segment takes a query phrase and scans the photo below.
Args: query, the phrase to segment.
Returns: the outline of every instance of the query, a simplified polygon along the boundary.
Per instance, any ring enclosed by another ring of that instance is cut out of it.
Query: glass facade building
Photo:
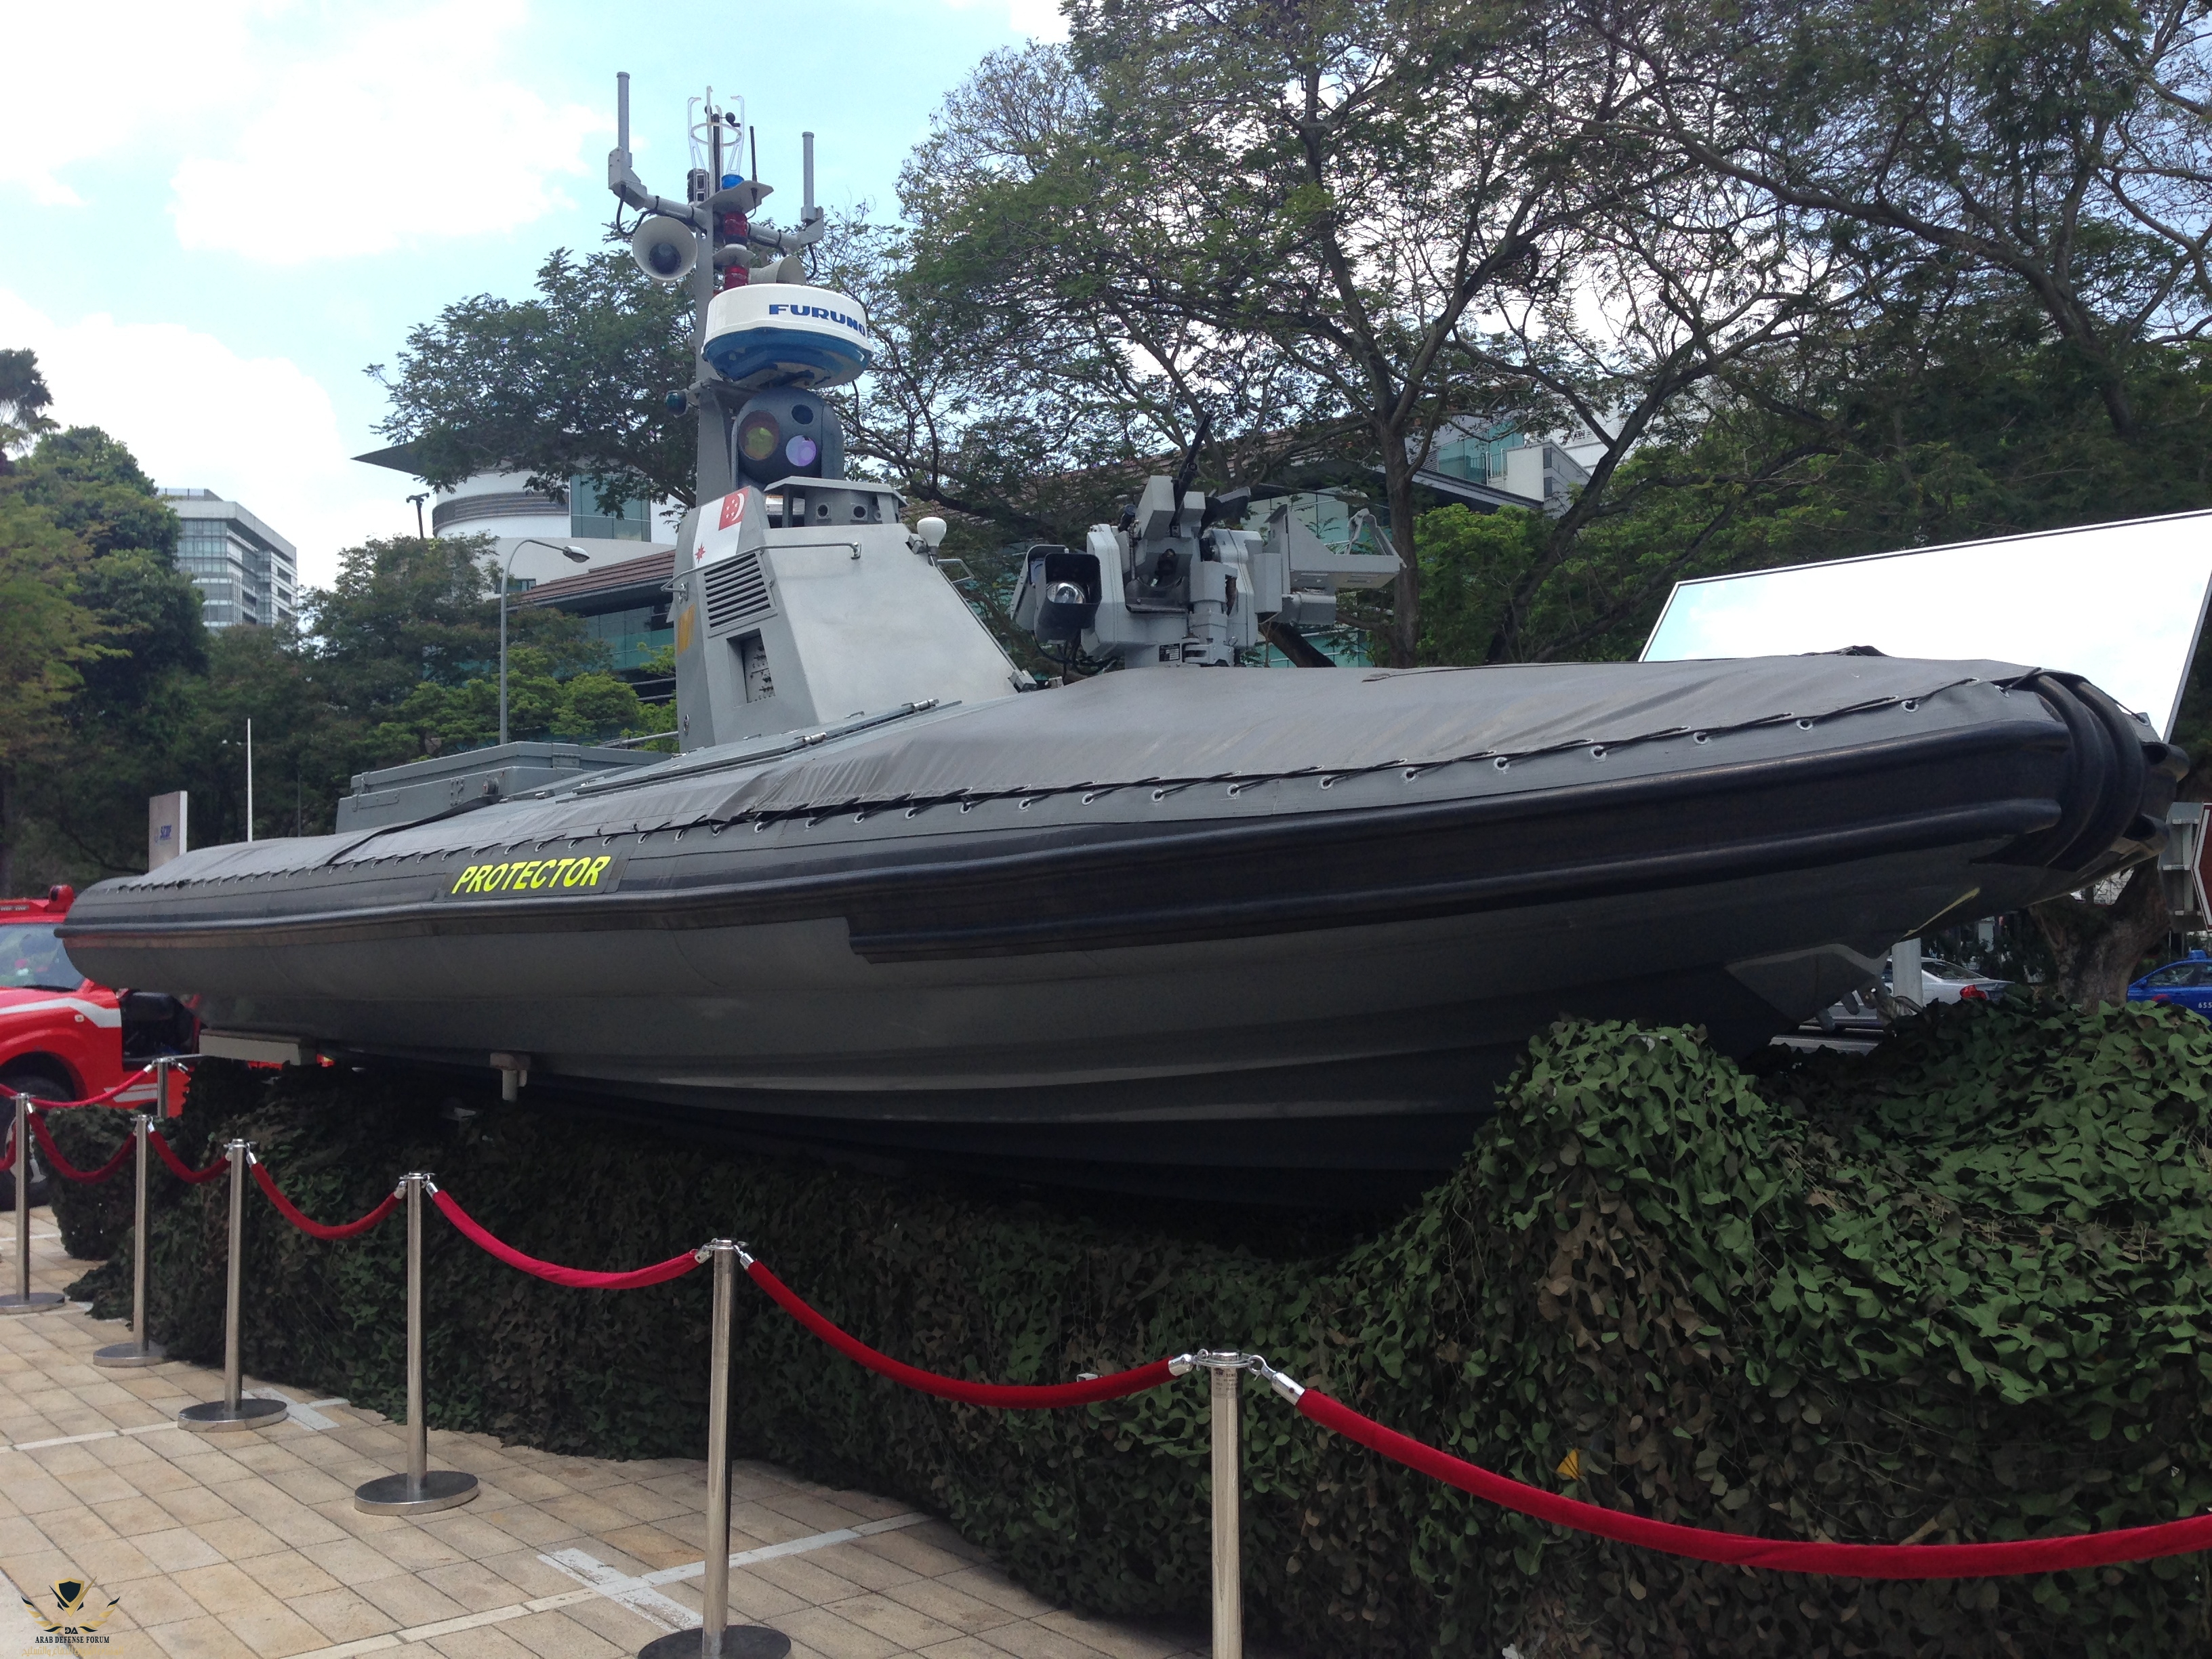
[[[1430,466],[1446,476],[1478,483],[1501,483],[1508,473],[1508,453],[1526,441],[1516,429],[1508,427],[1470,433],[1458,433],[1440,438],[1433,447]]]
[[[568,494],[571,538],[580,539],[625,540],[647,544],[653,540],[651,507],[644,501],[634,500],[613,506],[605,501],[587,478],[571,478]]]
[[[580,618],[586,636],[606,647],[613,672],[631,683],[646,701],[659,701],[673,694],[673,679],[653,671],[653,658],[675,641],[669,611],[668,586],[674,571],[674,550],[667,549],[536,584],[520,604],[560,609]]]
[[[201,592],[204,625],[215,629],[240,624],[289,628],[296,626],[299,597],[295,547],[241,505],[203,489],[163,489],[160,494],[181,520],[176,563]]]

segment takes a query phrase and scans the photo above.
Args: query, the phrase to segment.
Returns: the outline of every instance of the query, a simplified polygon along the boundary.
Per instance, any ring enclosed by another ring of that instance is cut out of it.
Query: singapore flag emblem
[[[694,568],[734,550],[741,530],[745,501],[745,492],[740,489],[722,497],[714,529],[710,532],[701,533],[694,539]]]

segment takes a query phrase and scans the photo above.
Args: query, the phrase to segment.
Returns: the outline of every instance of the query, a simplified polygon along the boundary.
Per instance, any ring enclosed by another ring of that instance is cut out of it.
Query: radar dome
[[[728,289],[714,296],[708,306],[703,356],[722,379],[745,391],[781,387],[810,390],[849,383],[867,369],[873,357],[865,307],[834,291],[802,284],[765,283]]]

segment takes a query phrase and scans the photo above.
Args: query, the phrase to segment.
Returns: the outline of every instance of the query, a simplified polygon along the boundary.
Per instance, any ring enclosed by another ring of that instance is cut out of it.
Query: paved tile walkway
[[[270,1430],[201,1436],[173,1426],[181,1405],[221,1396],[221,1373],[178,1363],[131,1371],[94,1368],[89,1352],[128,1334],[78,1308],[0,1318],[0,1571],[52,1618],[55,1581],[91,1579],[94,1607],[119,1596],[94,1651],[121,1659],[337,1659],[373,1652],[399,1659],[617,1659],[670,1630],[697,1626],[704,1537],[702,1461],[619,1462],[551,1455],[473,1435],[432,1431],[431,1464],[477,1474],[484,1490],[465,1507],[413,1520],[357,1513],[350,1493],[362,1481],[404,1468],[404,1430],[374,1413],[248,1377],[248,1391],[294,1401],[289,1420]],[[739,1463],[733,1481],[732,1619],[769,1624],[792,1637],[796,1659],[1158,1659],[1206,1651],[1205,1635],[1084,1619],[1022,1591],[943,1523],[865,1493],[823,1489],[762,1464]],[[33,1286],[60,1291],[86,1267],[63,1255],[49,1211],[33,1212]],[[21,1603],[0,1586],[0,1659],[71,1651],[33,1640]],[[14,1282],[12,1217],[0,1217],[0,1276]]]

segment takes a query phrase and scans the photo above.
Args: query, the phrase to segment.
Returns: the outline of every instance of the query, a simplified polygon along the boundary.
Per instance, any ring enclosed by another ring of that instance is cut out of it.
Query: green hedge
[[[1255,1216],[1251,1233],[1174,1226],[1174,1212],[1054,1202],[760,1159],[495,1104],[464,1126],[440,1115],[443,1088],[401,1075],[209,1067],[180,1133],[196,1157],[245,1132],[295,1200],[321,1219],[359,1214],[405,1169],[425,1166],[494,1231],[532,1253],[590,1267],[635,1266],[721,1231],[744,1237],[796,1289],[866,1340],[923,1366],[1006,1381],[1052,1381],[1205,1344],[1252,1348],[1390,1425],[1526,1480],[1693,1524],[1781,1536],[1950,1541],[2156,1522],[2211,1504],[2212,1028],[2188,1015],[2125,1007],[2060,1014],[1997,1007],[1936,1011],[1865,1060],[1827,1054],[1751,1078],[1686,1031],[1564,1023],[1537,1041],[1473,1156],[1409,1213],[1348,1248],[1310,1248]],[[1247,1605],[1255,1627],[1311,1654],[1671,1654],[2123,1655],[2205,1651],[2208,1583],[2197,1558],[2028,1579],[1886,1585],[1718,1569],[1599,1543],[1503,1514],[1320,1433],[1267,1394],[1247,1395]],[[940,1511],[1035,1590],[1103,1613],[1197,1613],[1207,1580],[1205,1387],[1196,1377],[1132,1401],[1066,1413],[1000,1413],[915,1396],[851,1366],[741,1285],[735,1440],[740,1450]],[[428,1247],[431,1420],[570,1452],[697,1455],[703,1431],[705,1276],[625,1295],[560,1291],[496,1265],[434,1218]],[[397,1412],[402,1380],[402,1229],[333,1246],[292,1232],[256,1197],[249,1208],[246,1357],[253,1370]],[[221,1183],[167,1195],[155,1231],[154,1328],[176,1352],[212,1360],[221,1349]],[[79,1162],[112,1143],[116,1122],[82,1113],[65,1127]],[[122,1270],[88,1276],[104,1310],[121,1310]],[[97,1231],[75,1191],[60,1206],[73,1240]],[[1553,1473],[1570,1449],[1582,1454],[1578,1483]]]

